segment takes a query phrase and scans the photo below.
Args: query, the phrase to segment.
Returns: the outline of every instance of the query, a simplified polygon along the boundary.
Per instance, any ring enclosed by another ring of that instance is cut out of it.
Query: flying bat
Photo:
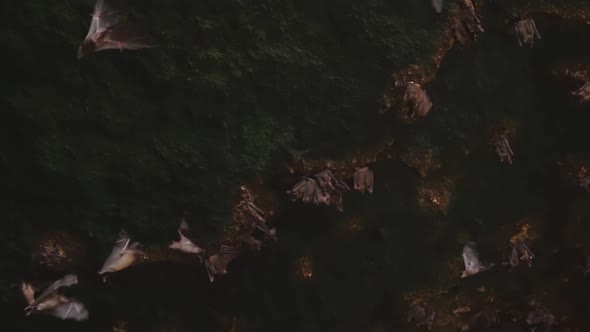
[[[220,249],[220,253],[215,255],[210,256],[207,260],[204,261],[205,265],[210,281],[210,283],[214,281],[215,276],[222,276],[228,273],[226,268],[229,263],[237,256],[237,252],[235,248],[226,245],[222,245]]]
[[[103,0],[97,0],[92,17],[90,28],[84,41],[78,50],[77,56],[78,60],[91,53],[98,51],[112,49],[129,49],[133,50],[151,47],[153,47],[149,45],[141,42],[137,36],[133,36],[121,22],[121,17]]]
[[[124,269],[128,267],[136,260],[138,256],[143,254],[143,251],[140,249],[141,245],[137,242],[132,242],[130,238],[123,235],[116,243],[111,253],[105,262],[102,268],[98,273],[100,274],[111,273],[119,271]]]
[[[58,290],[63,287],[67,287],[79,283],[76,275],[68,274],[48,287],[41,295],[35,298],[35,292],[30,284],[23,282],[21,286],[21,290],[29,305],[25,307],[26,315],[33,313],[45,314],[57,317],[63,319],[71,319],[81,321],[88,319],[88,312],[82,303],[74,299],[59,294]]]
[[[204,252],[204,250],[195,244],[182,233],[184,231],[188,231],[188,225],[184,219],[183,219],[177,231],[180,237],[180,241],[173,241],[169,246],[169,248],[181,251],[187,253],[196,254],[198,255]],[[198,256],[201,261],[202,261],[202,257]]]
[[[462,274],[462,278],[474,275],[480,272],[485,271],[493,267],[494,265],[493,263],[488,266],[484,266],[479,259],[479,255],[475,248],[475,242],[469,242],[464,245],[462,256],[465,264],[465,269]]]

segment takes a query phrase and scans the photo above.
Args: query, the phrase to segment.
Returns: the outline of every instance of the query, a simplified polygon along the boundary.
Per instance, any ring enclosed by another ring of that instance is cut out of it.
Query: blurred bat
[[[69,274],[61,279],[56,281],[51,285],[38,297],[25,308],[25,310],[41,310],[47,306],[51,302],[50,298],[55,296],[58,289],[62,287],[67,287],[78,283],[77,275]]]
[[[214,281],[215,276],[222,276],[228,273],[226,268],[229,263],[237,256],[237,252],[235,248],[228,246],[222,245],[220,249],[220,253],[215,255],[210,256],[208,260],[205,260],[205,266],[211,283]]]
[[[98,51],[112,49],[129,49],[133,50],[151,47],[153,47],[149,45],[141,42],[137,36],[133,36],[124,25],[120,23],[121,19],[113,9],[103,0],[97,0],[92,17],[90,28],[84,41],[78,50],[77,59],[79,60],[91,53]]]
[[[131,239],[123,234],[122,233],[120,239],[116,243],[111,253],[105,262],[102,268],[98,273],[100,274],[116,272],[124,269],[128,267],[136,260],[138,256],[143,254],[143,251],[140,249],[141,245],[137,242],[131,242]]]
[[[66,287],[79,283],[76,275],[68,274],[63,278],[55,282],[51,285],[36,299],[33,297],[35,292],[30,284],[23,282],[21,288],[23,294],[29,304],[24,310],[27,311],[27,315],[34,313],[46,314],[63,319],[71,319],[79,321],[87,320],[89,315],[87,310],[82,303],[74,299],[66,297],[57,292],[62,287]]]
[[[443,0],[432,0],[432,4],[434,8],[437,13],[441,13],[443,8]]]
[[[475,248],[475,242],[469,242],[464,245],[462,256],[464,261],[465,266],[465,270],[462,274],[462,278],[470,276],[489,269],[495,265],[491,264],[488,266],[483,266],[479,259],[479,255]]]
[[[188,231],[188,225],[184,219],[183,219],[177,231],[180,237],[180,241],[174,241],[170,244],[169,248],[181,251],[187,253],[196,254],[198,255],[204,252],[204,250],[195,244],[182,233],[184,231]],[[202,261],[202,257],[198,256],[201,261]]]

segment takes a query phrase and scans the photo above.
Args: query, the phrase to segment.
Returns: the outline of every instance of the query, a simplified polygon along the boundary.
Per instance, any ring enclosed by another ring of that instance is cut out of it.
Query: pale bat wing
[[[110,266],[121,258],[125,252],[129,247],[131,240],[130,238],[126,237],[125,237],[118,240],[112,250],[110,255],[109,256],[105,261],[101,269],[101,273],[107,270]]]
[[[360,190],[361,188],[361,174],[360,174],[362,169],[360,169],[356,171],[353,176],[354,189],[356,190]]]
[[[536,24],[534,20],[530,19],[530,23],[534,31],[535,36],[539,39],[541,39],[541,37],[538,31]]]
[[[520,25],[518,24],[517,24],[514,29],[515,31],[515,35],[516,35],[519,46],[522,46],[522,40],[520,35],[521,35],[520,29]]]
[[[214,282],[214,275],[212,271],[211,270],[211,266],[208,260],[204,260],[204,263],[206,271],[208,275],[209,279],[211,283]]]
[[[470,243],[468,243],[464,246],[462,255],[464,262],[466,271],[471,271],[479,266],[480,266],[478,254],[475,250],[474,248],[474,244]]]
[[[432,0],[432,4],[436,12],[437,13],[441,13],[443,8],[443,0]]]
[[[367,168],[367,172],[366,177],[365,184],[369,193],[372,193],[373,191],[374,178],[374,174],[372,170]]]
[[[192,241],[182,234],[183,233],[179,230],[178,232],[180,236],[180,241],[178,241],[182,244],[190,245],[195,246],[195,245]]]
[[[110,27],[118,23],[119,22],[119,18],[113,10],[105,2],[105,0],[97,0],[94,10],[90,27],[87,35],[85,39],[88,39],[95,34],[99,34],[105,31]]]
[[[58,280],[44,290],[42,294],[38,297],[24,310],[33,308],[43,301],[47,297],[51,295],[55,292],[62,287],[66,287],[77,284],[78,280],[77,275],[69,274]]]
[[[71,299],[69,302],[61,304],[50,312],[51,315],[57,317],[61,319],[69,319],[79,321],[84,321],[88,319],[89,315],[88,311],[82,303],[76,300]]]

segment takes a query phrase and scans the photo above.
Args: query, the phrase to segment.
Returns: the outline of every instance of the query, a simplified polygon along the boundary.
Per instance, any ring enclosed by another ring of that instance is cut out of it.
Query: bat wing
[[[470,242],[464,246],[462,255],[464,262],[465,266],[465,270],[469,270],[468,271],[473,269],[479,265],[479,260],[478,255],[473,246]]]
[[[112,250],[110,255],[105,261],[101,270],[99,273],[104,273],[110,266],[121,258],[129,247],[131,240],[129,237],[125,237],[118,240]]]
[[[62,287],[67,287],[78,283],[77,275],[69,274],[58,280],[51,285],[38,297],[26,308],[33,308],[43,300],[55,292]]]
[[[60,305],[52,310],[51,315],[57,317],[61,319],[70,319],[78,321],[83,321],[87,320],[89,315],[88,311],[82,303],[73,299],[68,302]]]
[[[105,31],[112,26],[118,23],[119,18],[109,5],[103,0],[97,0],[92,17],[91,23],[86,39],[90,38],[93,35],[98,33],[99,34]]]
[[[180,225],[179,226],[179,232],[182,231],[187,231],[189,230],[189,226],[187,222],[186,223],[186,219],[183,218],[181,221]]]
[[[366,183],[369,193],[372,193],[373,191],[374,178],[374,174],[372,170],[368,169],[367,168]]]
[[[360,188],[361,180],[361,174],[360,174],[362,169],[358,169],[353,175],[353,177],[354,189],[357,190]]]

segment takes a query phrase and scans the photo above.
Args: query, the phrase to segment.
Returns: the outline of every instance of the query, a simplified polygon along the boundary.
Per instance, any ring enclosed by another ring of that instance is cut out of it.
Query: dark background
[[[589,111],[568,94],[581,83],[552,77],[552,66],[579,61],[590,55],[586,26],[558,16],[535,15],[542,38],[532,49],[519,48],[508,23],[515,8],[527,8],[528,1],[488,1],[483,12],[484,34],[472,48],[454,47],[446,56],[435,81],[425,87],[435,106],[428,118],[408,126],[400,124],[394,114],[377,114],[389,75],[409,64],[426,62],[450,13],[436,14],[428,1],[293,1],[206,1],[116,1],[127,20],[152,39],[159,47],[135,52],[103,51],[77,62],[75,53],[88,28],[92,3],[69,1],[5,1],[0,5],[5,27],[0,30],[5,70],[1,97],[0,146],[1,229],[0,298],[8,331],[112,331],[116,320],[128,321],[128,331],[222,331],[235,315],[258,331],[368,331],[380,324],[393,331],[414,330],[407,322],[403,293],[419,288],[470,290],[483,284],[492,285],[506,303],[519,303],[526,297],[553,288],[551,307],[557,316],[568,315],[577,327],[587,326],[586,284],[573,266],[584,263],[581,254],[554,254],[555,249],[573,250],[570,233],[584,239],[584,224],[570,225],[572,205],[587,205],[586,193],[565,181],[558,165],[569,154],[587,155]],[[280,240],[257,254],[245,255],[230,266],[230,274],[210,285],[202,265],[149,261],[116,274],[104,285],[96,274],[118,231],[124,227],[145,245],[165,245],[174,238],[178,219],[187,211],[193,232],[212,237],[229,224],[232,200],[240,184],[262,174],[281,203],[272,221],[279,227]],[[282,193],[297,180],[286,176],[287,150],[308,151],[311,158],[340,158],[349,151],[379,143],[392,133],[397,139],[394,151],[421,147],[437,152],[443,167],[423,179],[397,158],[373,165],[376,181],[374,195],[346,194],[344,212],[289,203]],[[51,281],[64,274],[36,265],[34,250],[37,237],[51,230],[66,231],[84,239],[84,256],[67,271],[79,274],[81,283],[71,290],[89,305],[91,319],[83,324],[43,317],[24,317],[18,285],[22,279]],[[449,264],[459,263],[461,248],[466,239],[484,243],[482,252],[498,265],[503,249],[488,238],[529,215],[535,215],[541,236],[532,249],[537,257],[532,269],[508,273],[500,268],[471,283],[449,276]],[[451,176],[455,179],[447,215],[423,216],[416,201],[417,189]],[[516,155],[512,166],[501,164],[490,145],[490,129],[508,123],[517,131],[512,147]],[[303,282],[294,277],[293,262],[304,254],[314,257],[314,278]],[[337,226],[353,218],[363,219],[364,228],[353,236],[340,235]],[[457,158],[460,146],[471,146],[469,158]],[[584,2],[571,2],[577,10],[588,11]],[[565,275],[574,281],[556,288]]]

